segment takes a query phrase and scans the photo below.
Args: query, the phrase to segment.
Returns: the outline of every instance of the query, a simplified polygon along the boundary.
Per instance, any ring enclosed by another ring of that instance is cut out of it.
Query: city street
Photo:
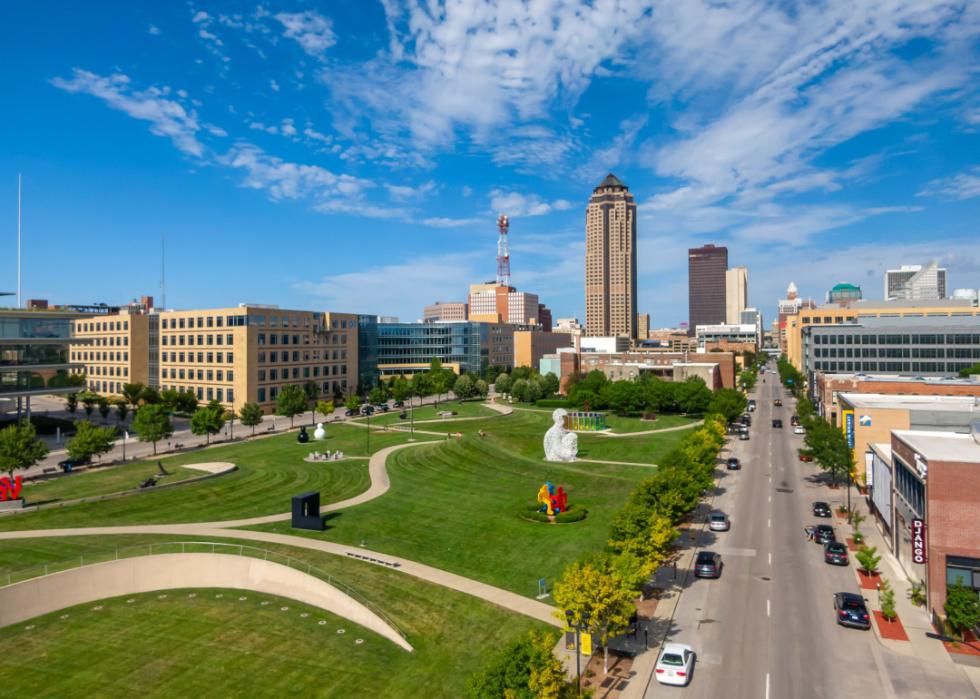
[[[901,699],[916,697],[977,697],[972,685],[961,669],[953,665],[925,667],[916,657],[896,654],[879,644],[873,632],[844,628],[834,623],[833,594],[841,591],[860,592],[852,566],[842,567],[824,564],[821,546],[806,540],[804,526],[832,522],[841,541],[847,533],[841,519],[821,519],[811,516],[811,502],[825,499],[835,508],[846,496],[845,489],[831,490],[818,479],[818,468],[798,460],[796,450],[802,445],[803,435],[794,435],[789,420],[795,403],[779,385],[775,374],[767,374],[751,395],[757,399],[749,441],[731,440],[731,454],[743,461],[741,471],[725,471],[711,506],[731,515],[730,532],[700,532],[699,548],[720,552],[724,566],[719,580],[689,578],[679,601],[667,640],[690,644],[698,656],[690,685],[684,689],[661,686],[652,678],[646,696],[650,698],[671,696],[768,698],[813,697],[831,699],[846,697]],[[874,593],[864,592],[870,609],[879,607]],[[772,428],[772,418],[782,418],[784,428]],[[775,398],[782,398],[783,408],[772,405]]]

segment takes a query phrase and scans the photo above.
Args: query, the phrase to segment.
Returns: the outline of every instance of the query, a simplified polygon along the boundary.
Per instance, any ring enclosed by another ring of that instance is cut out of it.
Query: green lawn
[[[174,465],[176,461],[166,460],[163,465],[171,475],[159,477],[156,461],[143,461],[135,463],[83,471],[49,480],[25,483],[23,491],[23,495],[27,504],[33,504],[100,495],[136,489],[147,476],[157,476],[159,484],[167,484],[207,475],[205,471],[182,468]],[[197,461],[203,461],[198,455]]]
[[[268,544],[267,548],[300,558],[347,583],[380,607],[408,637],[416,651],[411,654],[355,625],[296,602],[249,592],[210,590],[167,592],[167,599],[159,600],[156,593],[129,596],[137,602],[108,601],[98,613],[91,610],[95,603],[63,611],[0,630],[0,666],[7,694],[28,696],[288,696],[298,691],[315,696],[410,696],[421,690],[434,697],[463,697],[466,679],[495,651],[530,628],[545,628],[542,624],[470,597],[390,570],[320,552]],[[110,552],[116,547],[165,541],[174,537],[112,536],[4,542],[0,550],[0,577],[10,561],[50,562],[76,556]],[[364,645],[353,644],[354,638],[365,638]]]
[[[349,455],[366,455],[366,429],[340,425],[330,427],[326,441],[303,445],[296,443],[295,433],[186,453],[164,461],[167,468],[184,463],[211,461],[229,461],[239,466],[238,470],[227,475],[178,488],[148,492],[124,498],[76,505],[27,514],[0,516],[0,530],[51,528],[149,523],[213,521],[288,512],[292,495],[318,489],[323,504],[342,500],[364,491],[369,485],[367,459],[312,463],[302,460],[313,450],[340,450]],[[378,433],[371,436],[371,451],[407,441],[408,436],[398,433]],[[70,488],[72,482],[84,483],[84,474],[75,482],[74,477],[64,478],[62,497],[76,497]]]
[[[441,403],[437,406],[430,405],[418,406],[414,409],[414,421],[429,420],[437,420],[447,422],[460,418],[479,417],[492,417],[500,414],[475,401],[463,402],[452,401]],[[400,419],[401,409],[392,409],[387,413],[376,413],[370,419],[371,425],[397,424],[410,425],[410,419]],[[450,410],[458,415],[448,418],[440,418],[437,412],[449,412]],[[431,424],[419,425],[420,429],[439,429]],[[366,418],[359,418],[358,422],[366,422]],[[411,415],[412,410],[404,409]]]
[[[535,595],[539,577],[553,582],[565,565],[586,552],[605,546],[611,517],[637,482],[653,472],[648,468],[575,463],[561,464],[534,461],[502,450],[502,441],[492,435],[485,438],[472,436],[394,453],[387,461],[392,490],[376,500],[339,512],[327,520],[328,529],[323,533],[294,531],[285,523],[262,525],[258,529],[316,537],[352,544],[363,543],[373,550],[395,554],[471,577],[529,596]],[[551,525],[529,522],[518,517],[523,507],[532,502],[545,479],[564,487],[571,503],[589,509],[589,518],[578,523]]]
[[[691,417],[683,415],[672,415],[658,414],[655,421],[645,421],[636,417],[622,417],[608,413],[605,424],[615,433],[626,433],[653,430],[657,430],[695,424],[699,421],[701,417]]]

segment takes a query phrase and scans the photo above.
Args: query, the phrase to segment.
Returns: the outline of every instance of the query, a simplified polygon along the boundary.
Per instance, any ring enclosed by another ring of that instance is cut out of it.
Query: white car
[[[655,666],[655,674],[659,683],[672,685],[685,686],[689,683],[693,669],[695,654],[692,648],[686,644],[676,643],[666,643]]]
[[[801,425],[796,425],[793,430],[793,433],[797,435],[801,435],[805,434],[805,430],[804,429]]]

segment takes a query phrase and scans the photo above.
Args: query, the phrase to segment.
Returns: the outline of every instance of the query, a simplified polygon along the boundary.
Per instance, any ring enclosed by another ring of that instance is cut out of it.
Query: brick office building
[[[934,377],[917,377],[848,373],[840,374],[817,372],[811,392],[811,398],[818,413],[832,424],[840,424],[838,397],[840,393],[870,393],[886,395],[938,396],[980,396],[980,376],[977,380]]]

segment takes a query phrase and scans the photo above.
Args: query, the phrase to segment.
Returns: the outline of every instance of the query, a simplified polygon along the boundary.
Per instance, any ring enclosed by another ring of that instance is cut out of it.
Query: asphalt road
[[[720,580],[690,579],[679,601],[668,639],[692,645],[698,657],[691,683],[687,688],[664,687],[651,680],[646,697],[806,698],[833,699],[846,697],[900,699],[924,697],[969,698],[978,696],[966,677],[955,667],[924,666],[916,658],[898,655],[884,648],[871,632],[844,628],[834,623],[833,594],[839,591],[860,592],[852,568],[824,564],[820,546],[806,540],[802,527],[817,523],[833,523],[841,541],[847,533],[839,521],[813,518],[810,507],[813,500],[826,500],[835,506],[844,496],[844,490],[831,491],[814,478],[815,468],[798,460],[796,453],[804,438],[791,433],[793,403],[772,373],[753,391],[758,403],[748,441],[732,441],[731,453],[744,463],[741,471],[724,471],[712,507],[729,513],[733,525],[728,533],[701,532],[699,547],[721,553],[724,566]],[[782,418],[784,427],[778,430],[770,425],[774,417]],[[870,606],[877,606],[873,593],[865,593]],[[774,407],[773,399],[782,398],[784,407]]]

